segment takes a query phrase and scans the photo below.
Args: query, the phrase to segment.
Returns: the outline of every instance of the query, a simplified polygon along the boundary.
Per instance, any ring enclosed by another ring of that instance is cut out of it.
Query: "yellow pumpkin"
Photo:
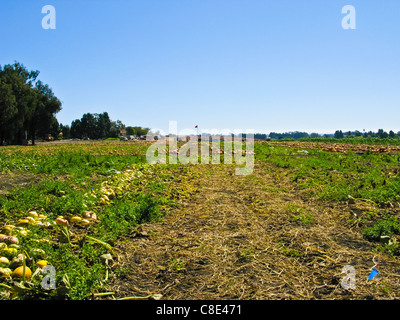
[[[89,225],[90,223],[90,221],[86,219],[82,219],[80,223],[82,225]]]
[[[81,222],[82,218],[78,216],[73,216],[70,220],[71,223],[77,223]]]
[[[37,212],[35,211],[30,211],[28,214],[29,216],[33,218],[37,218],[39,216]]]
[[[37,262],[36,265],[40,268],[44,268],[48,263],[49,262],[45,260],[41,260]]]
[[[60,224],[65,226],[68,225],[68,221],[65,219],[61,217],[59,217],[54,221],[58,224]]]
[[[20,266],[13,271],[11,275],[13,277],[23,278],[24,268],[24,266]],[[31,277],[32,273],[29,267],[25,266],[25,279],[29,279]]]

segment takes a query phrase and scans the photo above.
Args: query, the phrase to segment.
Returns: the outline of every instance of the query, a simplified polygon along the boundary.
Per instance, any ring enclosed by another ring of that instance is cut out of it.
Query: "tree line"
[[[392,138],[400,138],[400,131],[396,133],[392,130],[389,131],[389,133],[387,132],[382,129],[378,129],[378,131],[377,132],[369,131],[368,132],[364,131],[363,133],[357,130],[356,131],[352,131],[342,132],[342,130],[336,130],[334,134],[334,138],[338,139],[347,138],[359,137],[368,138],[377,138],[381,139]]]
[[[324,134],[301,132],[298,131],[281,133],[271,132],[269,134],[261,133],[255,133],[253,138],[264,140],[268,139],[277,140],[285,139],[295,140],[311,138],[332,138],[339,139],[360,137],[361,138],[373,138],[384,139],[389,138],[396,139],[400,139],[400,131],[396,133],[392,130],[387,132],[379,128],[377,132],[370,131],[366,131],[362,132],[357,130],[353,131],[347,131],[337,130],[332,134]]]
[[[126,126],[120,120],[112,121],[107,112],[97,114],[85,113],[82,118],[72,121],[71,125],[64,125],[58,122],[56,115],[62,108],[62,103],[54,94],[51,88],[40,80],[38,78],[40,72],[36,70],[32,71],[27,69],[23,64],[16,62],[14,64],[0,65],[0,145],[9,144],[23,145],[28,143],[29,139],[34,146],[36,139],[45,139],[50,137],[53,139],[95,139],[118,138],[121,134],[121,130],[125,130],[126,135],[135,136],[143,136],[147,134],[150,129],[137,126]]]
[[[62,103],[54,94],[51,88],[38,79],[39,71],[30,71],[21,63],[16,62],[11,65],[0,66],[0,145],[5,143],[10,144],[26,144],[29,138],[34,145],[37,137],[44,137],[57,127],[58,123],[55,116],[61,109]]]
[[[116,138],[120,137],[123,131],[124,135],[133,136],[145,136],[151,129],[138,126],[127,126],[120,120],[112,121],[109,116],[108,112],[104,112],[102,113],[85,113],[82,118],[73,120],[70,126],[66,125],[60,124],[59,131],[63,139],[88,139],[95,140],[99,139]]]

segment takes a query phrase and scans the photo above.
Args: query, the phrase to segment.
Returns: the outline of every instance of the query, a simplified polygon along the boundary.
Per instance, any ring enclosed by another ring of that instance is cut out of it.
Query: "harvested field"
[[[400,286],[400,176],[398,152],[340,152],[314,143],[298,142],[255,142],[255,168],[249,175],[237,175],[233,164],[151,165],[144,162],[148,142],[81,142],[68,144],[46,144],[32,148],[18,147],[5,147],[0,150],[0,232],[18,239],[18,244],[2,244],[0,253],[11,261],[23,256],[34,273],[33,279],[21,282],[25,289],[14,290],[20,281],[6,274],[0,280],[0,298],[5,299],[147,299],[155,297],[168,300],[271,300],[398,299]],[[42,276],[36,263],[41,259],[55,267],[57,288],[48,292],[40,286]],[[372,279],[367,279],[373,267],[380,273]],[[342,271],[349,267],[355,270],[354,277]],[[225,157],[222,144],[217,152]],[[96,217],[85,221],[88,212]]]
[[[358,230],[353,230],[344,224],[340,216],[350,211],[348,206],[337,206],[331,203],[312,200],[302,195],[283,173],[283,180],[277,182],[273,174],[266,174],[269,164],[257,164],[253,176],[235,176],[232,166],[199,166],[195,168],[200,176],[198,180],[198,191],[192,200],[168,216],[160,223],[149,223],[142,226],[136,237],[127,241],[124,247],[127,272],[124,277],[113,279],[110,289],[118,293],[118,297],[151,295],[157,293],[162,294],[164,299],[387,299],[398,298],[400,274],[399,259],[371,252],[372,245],[361,236]],[[356,267],[356,290],[344,290],[340,284],[345,275],[341,270],[346,264]],[[312,222],[302,222],[292,217],[301,211],[313,217]],[[367,277],[374,266],[383,274],[368,282]],[[283,193],[275,192],[283,187],[289,190]]]

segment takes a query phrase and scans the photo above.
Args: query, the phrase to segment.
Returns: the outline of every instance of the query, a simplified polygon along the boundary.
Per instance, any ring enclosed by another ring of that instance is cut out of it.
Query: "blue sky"
[[[348,130],[389,130],[400,131],[400,18],[400,0],[345,0],[125,0],[62,0],[2,0],[0,4],[0,66],[19,61],[29,69],[40,71],[39,79],[50,85],[63,104],[63,109],[57,116],[60,123],[69,124],[87,112],[96,113],[107,111],[113,120],[119,119],[126,124],[168,130],[169,121],[178,121],[178,131],[198,125],[200,129],[252,129],[256,132],[286,131],[333,132],[337,129]],[[42,6],[50,4],[56,8],[56,30],[42,29]],[[344,5],[353,5],[356,10],[356,30],[344,30],[341,25]]]

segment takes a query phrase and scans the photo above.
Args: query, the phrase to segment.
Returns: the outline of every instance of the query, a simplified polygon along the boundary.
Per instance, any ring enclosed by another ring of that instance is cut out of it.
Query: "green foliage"
[[[141,136],[147,135],[150,130],[149,128],[145,128],[137,126],[133,127],[132,126],[128,126],[127,128],[126,126],[127,135],[131,135],[140,137]]]
[[[269,138],[272,139],[282,140],[289,141],[293,141],[301,138],[305,138],[309,137],[309,134],[306,132],[300,132],[297,131],[293,132],[288,132],[282,133],[270,132],[269,134]]]
[[[71,124],[70,134],[72,138],[77,138],[81,139],[85,138],[94,139],[104,139],[109,137],[116,136],[119,134],[119,128],[113,128],[113,124],[107,112],[100,113],[102,114],[97,114],[85,113],[80,120],[78,119],[73,121]],[[113,132],[117,130],[118,132]]]
[[[342,139],[344,136],[342,131],[341,130],[337,130],[336,132],[335,130],[334,138],[337,139]]]
[[[298,213],[300,214],[294,215],[292,216],[292,220],[297,222],[297,221],[303,224],[308,225],[306,224],[311,224],[313,221],[313,217],[310,215],[306,215],[303,213]]]
[[[159,201],[151,196],[144,194],[140,194],[135,197],[131,197],[114,202],[113,206],[107,207],[101,215],[102,222],[98,227],[98,231],[108,239],[116,239],[133,231],[137,225],[160,218],[162,214],[158,209]]]
[[[310,194],[316,196],[320,199],[342,201],[348,200],[349,195],[355,198],[369,199],[378,204],[385,205],[389,202],[398,202],[400,198],[400,176],[397,171],[400,163],[400,157],[396,154],[384,154],[373,152],[367,152],[363,154],[347,153],[335,153],[316,148],[299,150],[294,148],[286,147],[270,144],[255,144],[256,159],[273,163],[278,167],[287,169],[294,182],[302,189],[308,190]]]
[[[362,233],[365,238],[370,241],[380,241],[382,236],[390,236],[394,234],[400,234],[400,222],[398,218],[394,217],[389,217],[389,218],[377,221],[374,225],[368,228],[364,229]]]
[[[242,250],[241,248],[239,260],[244,261],[252,261],[250,260],[254,259],[254,255],[251,249],[247,248],[243,248]]]
[[[400,254],[400,245],[395,241],[391,240],[390,243],[382,245],[377,246],[375,249],[376,252],[379,252],[388,254],[392,256],[399,256]]]
[[[9,143],[18,144],[22,144],[25,138],[27,133],[33,144],[37,135],[43,136],[50,133],[51,129],[56,121],[55,114],[61,110],[61,102],[54,94],[51,88],[46,84],[37,79],[39,71],[28,71],[23,64],[16,62],[12,65],[6,65],[2,68],[0,65],[0,146],[5,141]]]
[[[171,264],[169,265],[169,269],[176,271],[182,271],[180,270],[184,269],[185,264],[182,260],[181,262],[179,259],[172,258],[174,259],[171,259]]]

